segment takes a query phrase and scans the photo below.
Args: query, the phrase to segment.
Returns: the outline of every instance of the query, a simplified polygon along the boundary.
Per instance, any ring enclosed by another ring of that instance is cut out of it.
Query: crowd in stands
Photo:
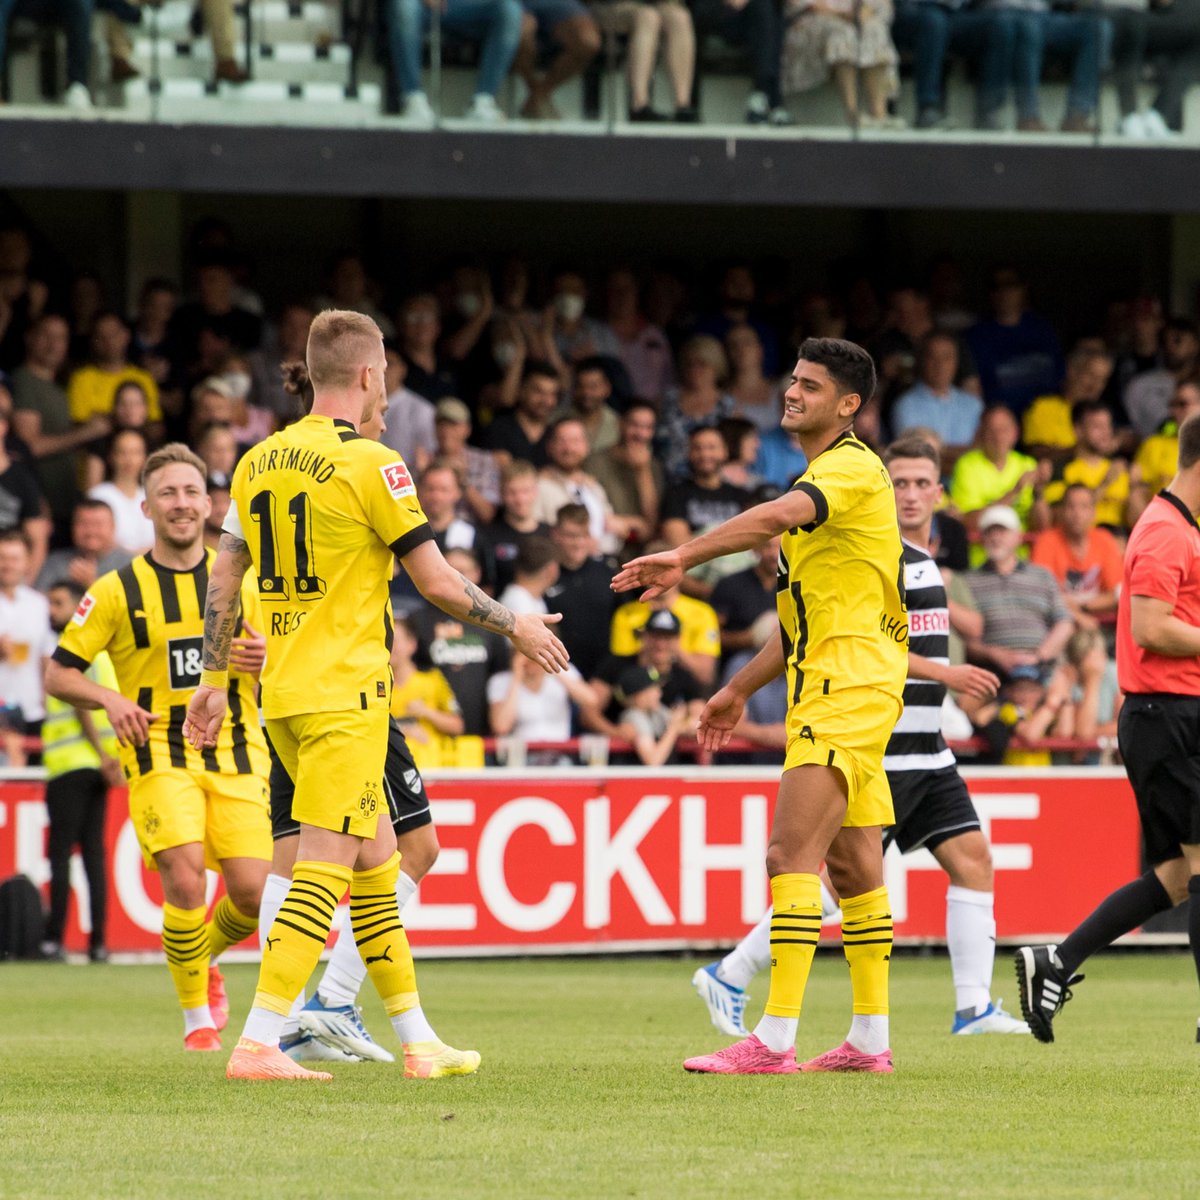
[[[131,314],[110,307],[104,280],[82,273],[61,288],[44,282],[24,228],[0,228],[0,699],[10,760],[44,715],[39,666],[52,644],[44,596],[58,585],[78,591],[152,545],[138,478],[148,451],[168,439],[188,442],[207,463],[213,510],[206,535],[216,545],[236,461],[298,412],[280,382],[279,364],[302,357],[308,325],[319,306],[334,304],[370,313],[386,331],[389,399],[385,440],[406,458],[438,545],[457,569],[517,611],[559,611],[573,671],[555,678],[509,656],[505,640],[431,609],[399,569],[395,578],[397,708],[425,762],[452,761],[459,735],[527,744],[595,734],[631,744],[634,761],[673,761],[703,699],[776,631],[774,545],[711,563],[651,605],[609,590],[618,560],[680,542],[789,487],[806,466],[802,450],[778,423],[794,349],[805,336],[847,336],[871,348],[879,367],[879,390],[858,418],[857,435],[882,451],[896,439],[919,439],[940,449],[945,496],[933,523],[933,551],[947,576],[954,657],[991,668],[1005,684],[994,703],[962,697],[946,713],[952,736],[982,735],[996,756],[1047,736],[1093,740],[1111,734],[1119,702],[1111,653],[1124,541],[1133,521],[1175,472],[1177,425],[1200,408],[1200,332],[1190,314],[1169,316],[1153,295],[1114,297],[1090,334],[1064,346],[1058,321],[1039,313],[1017,268],[995,269],[983,312],[968,304],[954,262],[938,261],[926,280],[881,288],[862,275],[839,289],[792,292],[743,263],[729,263],[701,287],[668,267],[537,274],[523,260],[459,265],[428,280],[429,288],[393,297],[357,254],[344,253],[279,309],[265,310],[227,225],[210,219],[195,232],[186,280],[148,279]],[[784,696],[767,688],[747,715],[744,736],[783,720]]]
[[[1020,132],[1045,131],[1040,87],[1048,71],[1064,72],[1068,84],[1063,132],[1095,132],[1101,81],[1110,74],[1120,103],[1120,132],[1132,138],[1161,138],[1182,128],[1185,93],[1200,77],[1200,0],[839,0],[548,0],[391,0],[378,6],[382,46],[402,116],[415,124],[431,124],[436,116],[422,79],[423,46],[436,10],[442,36],[468,42],[478,49],[478,70],[467,117],[488,124],[504,119],[502,88],[511,72],[524,82],[519,116],[537,120],[556,119],[555,93],[601,56],[606,36],[620,40],[628,76],[628,120],[636,122],[697,122],[697,46],[711,35],[745,51],[749,81],[744,117],[752,124],[789,125],[812,89],[832,81],[850,122],[864,127],[946,129],[945,79],[950,55],[964,60],[975,83],[975,125],[984,130],[1008,129],[1010,101]],[[92,16],[102,15],[112,82],[137,78],[128,29],[141,20],[140,0],[0,0],[0,69],[4,64],[7,29],[14,14],[60,22],[67,36],[67,106],[90,109]],[[251,79],[235,50],[234,0],[201,0],[192,29],[206,28],[211,39],[214,81],[238,85]],[[912,66],[916,98],[914,112],[899,114],[895,107],[901,63]],[[670,109],[655,107],[652,83],[660,61],[669,82]],[[1157,90],[1148,107],[1140,103],[1139,88],[1152,68]]]

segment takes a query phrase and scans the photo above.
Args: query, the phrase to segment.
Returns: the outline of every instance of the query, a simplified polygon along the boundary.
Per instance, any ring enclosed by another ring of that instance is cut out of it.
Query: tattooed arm
[[[245,541],[223,531],[209,578],[205,602],[201,684],[192,697],[184,725],[184,734],[196,750],[215,745],[226,712],[229,654],[240,611],[240,591],[242,579],[252,563]]]
[[[434,541],[426,541],[400,559],[402,564],[422,595],[431,603],[456,618],[499,633],[508,638],[516,649],[552,673],[566,668],[570,659],[565,648],[549,627],[562,619],[560,615],[516,614],[490,597],[448,564]]]

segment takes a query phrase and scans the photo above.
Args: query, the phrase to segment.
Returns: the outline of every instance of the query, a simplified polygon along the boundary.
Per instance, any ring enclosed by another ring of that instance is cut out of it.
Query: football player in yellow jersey
[[[751,693],[786,671],[789,699],[788,746],[767,857],[772,894],[771,983],[764,1016],[751,1036],[719,1052],[685,1061],[687,1070],[718,1073],[792,1073],[799,1070],[892,1072],[888,1027],[888,966],[892,942],[892,920],[883,876],[881,827],[893,824],[892,801],[883,767],[884,750],[902,708],[908,641],[901,544],[891,481],[879,457],[853,435],[854,417],[874,391],[876,376],[870,356],[859,346],[836,338],[805,340],[785,398],[782,428],[798,436],[810,466],[786,495],[753,508],[672,551],[633,560],[612,580],[616,591],[642,586],[651,599],[699,563],[782,536],[777,599],[782,632],[707,703],[699,722],[699,740],[712,751],[726,744]],[[819,870],[824,860],[841,901],[843,938],[853,989],[853,1024],[844,1044],[798,1066],[794,1046],[801,1004],[821,925]]]
[[[144,466],[145,510],[155,529],[155,547],[123,569],[102,576],[83,597],[47,667],[47,692],[81,709],[104,709],[120,740],[132,822],[147,863],[159,872],[164,894],[163,945],[185,1019],[185,1047],[190,1050],[220,1050],[217,1029],[225,1024],[228,1008],[219,971],[209,964],[226,948],[253,934],[271,853],[267,790],[268,754],[257,718],[256,679],[266,644],[253,628],[261,624],[256,590],[247,587],[234,623],[240,634],[243,610],[247,636],[237,638],[228,709],[211,746],[198,753],[187,746],[183,731],[186,703],[200,678],[204,601],[214,554],[203,545],[203,528],[209,509],[203,461],[181,444],[170,444],[152,454]],[[83,674],[101,651],[107,651],[116,671],[119,692],[102,686]],[[206,924],[205,865],[223,872],[226,889]]]
[[[242,579],[251,566],[266,613],[267,661],[263,676],[263,709],[272,742],[295,787],[292,813],[301,826],[292,884],[267,937],[254,1006],[226,1071],[230,1078],[329,1080],[330,1074],[306,1070],[279,1050],[279,1033],[329,934],[336,906],[349,887],[352,926],[358,948],[394,1025],[419,1001],[395,898],[399,863],[395,835],[382,794],[391,684],[388,648],[391,636],[388,585],[396,555],[424,597],[456,617],[506,634],[517,648],[551,672],[566,668],[567,653],[548,627],[557,615],[514,615],[449,567],[435,544],[404,461],[388,448],[359,436],[359,424],[371,419],[385,397],[383,339],[375,322],[356,313],[333,310],[320,313],[311,325],[305,359],[315,398],[309,415],[261,443],[239,463],[207,599],[201,684],[188,707],[187,736],[197,749],[214,743],[226,710],[228,658]]]

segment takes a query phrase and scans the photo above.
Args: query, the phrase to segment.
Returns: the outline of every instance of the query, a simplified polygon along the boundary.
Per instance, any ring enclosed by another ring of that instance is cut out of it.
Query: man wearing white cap
[[[994,668],[1003,680],[1019,669],[1050,667],[1058,660],[1074,627],[1054,575],[1017,555],[1024,536],[1021,521],[1012,506],[992,505],[981,513],[978,524],[987,560],[981,567],[966,574],[966,579],[985,624],[981,636],[967,641],[967,654],[973,661]]]

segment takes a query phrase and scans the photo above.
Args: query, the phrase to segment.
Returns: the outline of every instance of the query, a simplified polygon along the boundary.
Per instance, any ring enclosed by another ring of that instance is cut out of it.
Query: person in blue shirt
[[[892,433],[897,437],[916,426],[933,430],[951,451],[968,447],[973,443],[983,407],[979,397],[954,385],[959,363],[958,341],[952,334],[936,331],[925,337],[919,349],[917,382],[897,399],[891,414]]]

